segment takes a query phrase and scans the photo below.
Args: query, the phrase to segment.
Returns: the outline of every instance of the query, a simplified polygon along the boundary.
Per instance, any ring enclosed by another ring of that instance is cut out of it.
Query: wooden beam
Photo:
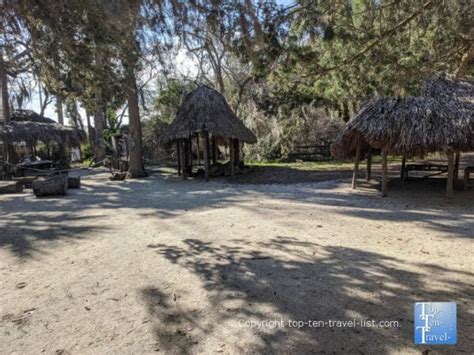
[[[208,131],[203,133],[204,137],[204,141],[205,140],[203,152],[204,152],[204,156],[205,180],[208,181],[209,181],[210,160],[209,157],[209,135]]]
[[[455,163],[454,154],[451,150],[447,153],[448,161],[448,168],[447,185],[447,189],[446,194],[448,198],[453,197],[453,192],[454,172],[454,167]]]
[[[381,187],[382,197],[386,197],[387,195],[387,184],[388,180],[387,171],[387,152],[384,148],[382,151],[382,178]]]
[[[404,155],[403,154],[402,161],[400,175],[400,179],[403,183],[405,180],[406,172],[405,174],[406,168],[406,156]]]
[[[372,150],[370,147],[367,154],[367,164],[366,175],[366,179],[367,181],[371,181],[371,177],[372,159]]]
[[[359,164],[361,151],[361,140],[359,136],[357,143],[355,159],[354,164],[354,168],[352,182],[352,189],[356,189],[357,185],[357,180],[359,168]]]
[[[180,139],[177,139],[176,142],[177,161],[178,176],[181,176],[182,169],[181,162],[181,144]]]
[[[235,157],[234,140],[230,138],[229,143],[230,162],[231,176],[231,178],[234,179],[235,175]]]

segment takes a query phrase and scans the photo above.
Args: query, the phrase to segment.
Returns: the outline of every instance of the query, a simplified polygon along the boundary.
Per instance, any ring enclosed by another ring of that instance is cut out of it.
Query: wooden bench
[[[474,179],[470,180],[470,175],[471,173],[474,174],[474,166],[469,166],[465,168],[464,173],[464,188],[467,190],[468,187],[474,187]]]
[[[449,170],[448,169],[447,165],[438,164],[424,163],[416,163],[412,164],[408,164],[405,166],[404,173],[404,179],[408,179],[409,175],[409,171],[418,171],[431,172],[431,173],[422,177],[423,179],[426,178],[433,176],[439,175],[447,172]]]
[[[322,161],[331,160],[330,145],[327,144],[323,145],[299,145],[295,146],[293,151],[288,154],[288,160],[291,161],[301,160],[302,161]]]

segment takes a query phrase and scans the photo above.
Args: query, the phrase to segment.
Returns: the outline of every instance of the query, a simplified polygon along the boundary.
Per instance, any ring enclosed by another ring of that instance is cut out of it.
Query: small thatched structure
[[[193,138],[196,138],[196,144],[199,151],[200,141],[204,154],[205,177],[207,181],[209,174],[211,154],[213,163],[216,164],[216,145],[225,141],[229,142],[231,162],[231,172],[233,176],[235,167],[239,164],[240,156],[240,142],[254,144],[257,140],[255,136],[233,112],[223,96],[217,91],[206,86],[201,86],[184,97],[175,119],[163,133],[159,140],[163,143],[176,142],[178,154],[178,169],[181,174],[181,165],[183,165],[183,177],[186,178],[187,173],[192,166],[191,150]]]
[[[79,146],[85,139],[85,133],[81,130],[71,127],[60,125],[50,118],[44,117],[32,111],[26,110],[16,110],[11,117],[11,122],[7,125],[0,127],[0,141],[11,144],[24,142],[28,145],[34,145],[39,141],[44,143],[55,142],[69,146]]]
[[[373,149],[381,150],[385,159],[387,154],[401,155],[404,159],[416,156],[421,157],[429,153],[440,152],[446,153],[450,157],[455,153],[465,152],[474,150],[474,85],[470,82],[455,79],[445,74],[439,74],[425,82],[421,91],[424,96],[397,98],[379,98],[369,102],[347,123],[345,128],[331,148],[333,156],[340,159],[355,158],[356,166],[353,182],[355,188],[358,163],[361,158],[370,157]],[[386,195],[386,186],[382,184],[382,193]]]
[[[445,102],[432,97],[418,97],[394,98],[380,98],[365,105],[347,124],[342,135],[338,138],[332,147],[332,154],[338,158],[351,158],[355,156],[358,139],[362,136],[364,146],[362,152],[371,147],[377,149],[385,149],[390,154],[403,155],[407,157],[422,156],[432,152],[465,151],[470,151],[474,149],[474,127],[473,110],[469,111],[458,106],[455,101]]]
[[[27,121],[29,122],[53,124],[57,122],[52,119],[44,116],[43,116],[31,110],[26,110],[20,109],[14,111],[12,117],[11,116],[11,121],[18,122],[23,122]]]
[[[234,113],[229,106],[225,98],[217,91],[206,86],[202,86],[185,95],[177,114],[176,118],[162,135],[161,140],[164,143],[178,139],[186,139],[198,132],[207,132],[221,138],[228,139],[238,139],[239,141],[252,144],[258,142],[255,136]]]

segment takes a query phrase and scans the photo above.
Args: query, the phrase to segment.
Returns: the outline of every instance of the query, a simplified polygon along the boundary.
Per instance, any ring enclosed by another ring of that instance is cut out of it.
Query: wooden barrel
[[[69,177],[67,178],[68,184],[68,188],[80,188],[81,184],[80,176],[76,176],[78,177]]]
[[[53,195],[66,195],[68,188],[68,180],[66,175],[55,175],[47,177],[41,177],[36,180],[32,183],[33,191],[36,197],[46,196]]]
[[[23,192],[23,185],[21,182],[17,181],[0,181],[0,194],[13,193]]]

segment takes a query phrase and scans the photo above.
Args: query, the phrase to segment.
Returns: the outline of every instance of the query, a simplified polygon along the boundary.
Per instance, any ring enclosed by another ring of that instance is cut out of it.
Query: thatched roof
[[[474,85],[467,81],[456,80],[450,77],[438,75],[438,77],[427,80],[424,85],[422,91],[426,96],[422,96],[399,98],[379,98],[369,102],[347,123],[345,128],[331,148],[331,153],[338,159],[352,158],[355,154],[357,140],[362,139],[363,151],[370,146],[377,149],[385,149],[392,154],[404,155],[408,157],[425,155],[432,152],[461,151],[474,151]]]
[[[474,82],[467,80],[459,80],[452,76],[445,73],[436,73],[424,82],[421,89],[421,96],[425,96],[450,101],[454,100],[462,104],[472,104],[474,99]]]
[[[206,86],[201,86],[184,97],[175,119],[160,137],[160,141],[164,143],[183,138],[189,138],[193,133],[206,131],[217,137],[229,139],[230,138],[235,138],[247,143],[256,143],[257,140],[255,136],[232,111],[225,99],[220,93]]]
[[[24,110],[20,110],[13,113],[10,124],[0,127],[0,141],[8,143],[17,143],[24,142],[28,144],[34,144],[39,141],[46,143],[53,142],[51,141],[62,143],[71,146],[77,146],[85,140],[85,133],[73,127],[63,126],[57,123],[53,120],[49,118],[41,116],[32,111]]]
[[[11,121],[22,122],[26,121],[40,123],[46,123],[53,124],[57,122],[52,119],[44,116],[43,116],[31,110],[15,110],[11,118]]]

